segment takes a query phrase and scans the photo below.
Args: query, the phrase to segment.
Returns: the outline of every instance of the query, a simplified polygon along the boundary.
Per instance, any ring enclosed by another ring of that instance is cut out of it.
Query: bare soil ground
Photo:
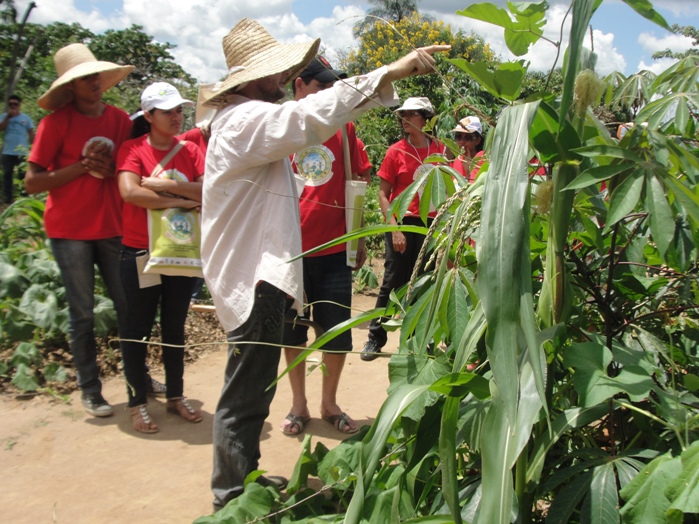
[[[217,345],[186,366],[185,373],[186,394],[204,413],[203,423],[193,425],[165,412],[164,401],[150,400],[150,413],[161,428],[155,435],[138,434],[132,430],[126,409],[126,393],[123,379],[118,375],[105,380],[103,393],[115,408],[115,416],[104,419],[91,418],[82,411],[78,392],[71,392],[68,403],[42,396],[22,401],[11,395],[0,396],[0,462],[2,469],[0,496],[1,522],[32,523],[189,523],[198,517],[210,513],[212,498],[209,489],[212,455],[211,442],[213,414],[221,387],[226,357],[226,345]],[[364,363],[358,358],[367,334],[367,324],[353,330],[354,352],[348,356],[338,396],[341,407],[361,425],[372,423],[384,399],[388,384],[387,357]],[[289,476],[298,458],[303,436],[291,437],[282,434],[279,425],[289,409],[291,396],[288,381],[282,378],[261,436],[262,452],[260,468],[274,474]],[[315,369],[306,380],[312,418],[305,431],[313,435],[313,447],[319,440],[331,449],[345,437],[319,417],[321,370]],[[363,311],[374,307],[375,295],[355,295],[352,307]],[[397,334],[390,333],[387,350],[397,347]],[[153,375],[162,380],[161,366],[152,366]]]

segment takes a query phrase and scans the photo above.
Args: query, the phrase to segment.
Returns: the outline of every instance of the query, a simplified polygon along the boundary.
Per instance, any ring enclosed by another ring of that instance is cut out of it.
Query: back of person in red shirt
[[[49,90],[38,99],[38,106],[53,113],[41,120],[33,147],[29,156],[25,187],[29,194],[49,191],[44,216],[46,232],[64,284],[70,319],[70,345],[85,411],[93,416],[102,417],[113,415],[113,408],[103,399],[96,357],[97,349],[94,334],[94,304],[95,264],[99,269],[119,318],[125,314],[125,300],[119,275],[119,254],[121,243],[121,202],[115,177],[115,154],[131,130],[131,121],[126,113],[101,101],[103,94],[127,76],[134,68],[97,60],[84,44],[70,44],[56,52],[54,59],[58,77]]]
[[[346,234],[345,207],[346,172],[342,130],[338,130],[333,136],[322,144],[308,147],[293,156],[293,169],[307,181],[299,200],[302,247],[305,252]],[[351,318],[352,270],[361,268],[367,258],[363,238],[358,248],[356,265],[353,269],[347,265],[345,242],[303,258],[303,277],[305,300],[309,305],[303,317],[312,318],[325,331]],[[343,433],[350,434],[358,430],[356,422],[339,407],[336,396],[347,353],[352,350],[351,331],[346,331],[323,346],[323,362],[326,370],[323,376],[320,409],[321,417]],[[345,73],[334,70],[324,57],[318,55],[292,83],[296,101],[331,87],[339,79],[348,77]],[[289,413],[281,424],[281,430],[288,435],[299,435],[310,418],[305,389],[305,363],[295,367],[289,374],[293,398]],[[354,124],[348,123],[345,128],[353,178],[365,180],[370,177],[371,165],[356,135]],[[283,341],[285,348],[286,363],[292,363],[302,351],[298,348],[306,345],[308,327],[286,323]]]

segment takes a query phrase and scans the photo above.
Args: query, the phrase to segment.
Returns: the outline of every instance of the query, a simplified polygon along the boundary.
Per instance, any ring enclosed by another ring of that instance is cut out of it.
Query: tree
[[[351,75],[364,73],[394,61],[414,48],[439,43],[452,45],[451,56],[470,61],[480,61],[490,64],[497,62],[494,53],[481,37],[452,30],[451,26],[440,21],[427,21],[415,12],[395,23],[379,21],[361,35],[359,49],[351,51],[342,67]],[[478,114],[486,121],[490,121],[502,105],[490,94],[479,88],[477,84],[441,56],[436,56],[439,75],[428,75],[401,80],[396,86],[402,99],[412,96],[427,96],[441,115],[444,128],[451,129],[456,120],[464,116],[466,112]],[[357,122],[358,132],[367,145],[370,158],[374,165],[379,165],[387,147],[401,137],[402,132],[391,109],[381,109],[364,114]]]
[[[390,22],[399,22],[404,18],[418,12],[417,7],[417,0],[369,0],[370,3],[376,6],[368,10],[366,17],[355,24],[353,31],[354,37],[359,37],[366,31],[372,28],[378,22],[382,20]]]
[[[657,52],[652,55],[653,59],[671,58],[676,59],[681,59],[686,57],[699,55],[699,30],[692,26],[681,26],[677,24],[673,24],[671,27],[672,32],[676,34],[683,35],[692,39],[692,44],[691,48],[686,50],[683,52],[674,52],[669,49]]]
[[[85,43],[97,58],[121,64],[130,64],[136,66],[135,72],[104,96],[106,101],[128,111],[135,110],[139,105],[141,91],[150,83],[157,80],[167,81],[177,85],[187,97],[196,97],[195,79],[175,63],[170,51],[175,47],[171,44],[155,42],[153,37],[143,32],[142,27],[135,25],[123,30],[109,30],[99,36],[77,23],[67,24],[57,22],[44,26],[30,23],[26,24],[24,35],[19,42],[20,56],[24,56],[31,45],[34,49],[28,59],[22,76],[14,90],[23,98],[23,110],[37,122],[45,113],[34,104],[39,96],[47,90],[56,77],[53,56],[57,50],[71,43]],[[11,22],[0,26],[0,77],[11,70],[12,53],[19,27],[15,12],[5,8],[4,14]],[[2,81],[9,82],[6,76]]]

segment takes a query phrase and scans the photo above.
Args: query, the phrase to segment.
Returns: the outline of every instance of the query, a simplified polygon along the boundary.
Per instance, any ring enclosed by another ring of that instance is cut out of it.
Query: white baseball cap
[[[481,122],[479,118],[474,116],[467,116],[459,121],[454,129],[451,130],[451,132],[458,132],[477,133],[482,136],[482,126]]]
[[[404,101],[402,106],[395,110],[397,112],[409,110],[418,110],[425,111],[432,116],[435,114],[434,108],[429,99],[425,97],[409,97]]]
[[[194,106],[192,101],[182,98],[178,90],[170,84],[165,82],[156,82],[147,87],[143,92],[141,96],[141,110],[147,112],[154,109],[169,110],[184,104]]]

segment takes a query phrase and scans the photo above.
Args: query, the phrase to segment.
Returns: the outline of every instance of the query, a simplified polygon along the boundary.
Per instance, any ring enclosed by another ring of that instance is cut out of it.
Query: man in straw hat
[[[317,54],[319,41],[281,45],[255,21],[243,19],[223,38],[223,48],[229,70],[227,78],[205,95],[204,102],[220,109],[212,124],[204,182],[202,222],[202,255],[205,275],[220,321],[228,333],[229,353],[223,388],[214,419],[214,468],[211,481],[216,509],[242,493],[245,476],[257,469],[260,455],[260,436],[275,390],[273,386],[279,363],[285,313],[290,308],[300,311],[303,298],[302,266],[300,260],[288,261],[302,252],[297,185],[289,159],[290,155],[310,145],[323,143],[343,125],[377,104],[394,105],[398,100],[391,82],[412,75],[434,71],[433,53],[448,50],[450,46],[431,46],[414,51],[396,62],[368,74],[337,82],[330,88],[296,101],[274,104],[285,96],[284,85],[298,75]],[[272,479],[257,479],[265,484]]]
[[[127,139],[131,128],[131,121],[125,112],[102,102],[103,93],[126,77],[134,68],[97,60],[85,45],[77,43],[62,47],[54,56],[58,78],[38,100],[38,106],[53,112],[41,120],[34,145],[29,156],[25,187],[28,193],[49,192],[44,217],[46,232],[63,280],[69,307],[70,329],[70,344],[85,411],[94,417],[112,416],[113,409],[102,396],[96,356],[96,344],[94,336],[94,306],[95,264],[97,264],[119,316],[125,312],[125,301],[120,278],[121,199],[115,178],[115,155],[122,142]]]

